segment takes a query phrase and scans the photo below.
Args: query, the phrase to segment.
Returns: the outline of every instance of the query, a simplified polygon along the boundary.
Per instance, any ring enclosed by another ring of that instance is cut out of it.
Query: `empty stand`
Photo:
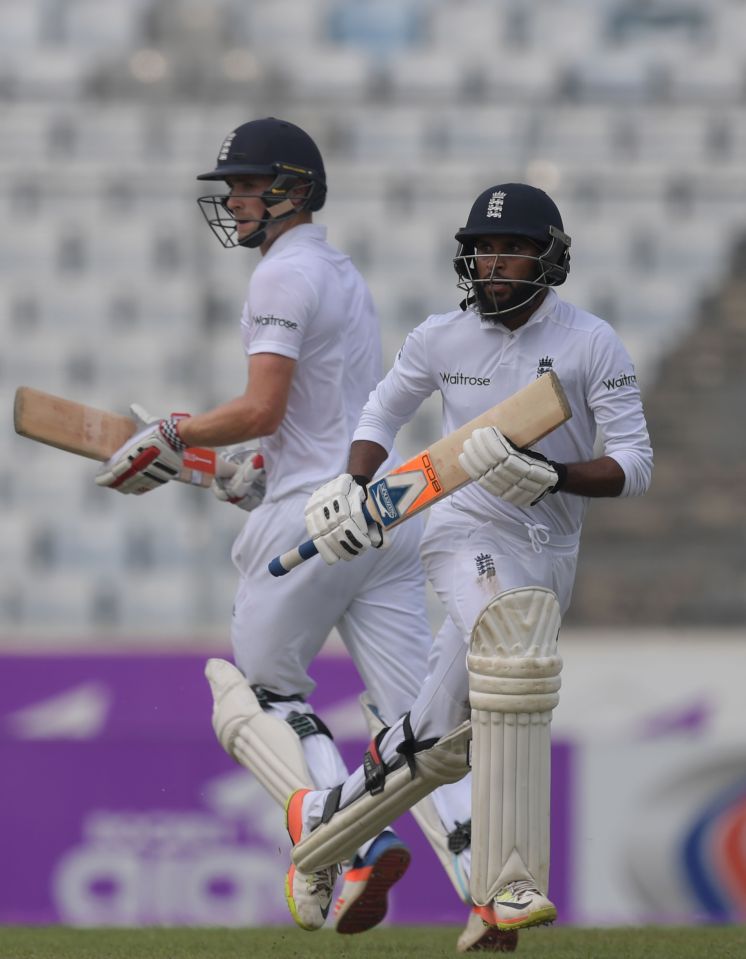
[[[571,275],[562,294],[611,321],[625,339],[649,391],[668,352],[691,333],[702,297],[721,279],[744,220],[746,127],[743,43],[746,19],[743,3],[645,5],[606,0],[496,4],[490,0],[355,1],[213,0],[204,3],[106,0],[3,0],[0,36],[0,163],[4,228],[0,233],[0,399],[9,411],[15,386],[25,383],[122,412],[135,400],[157,413],[204,409],[244,389],[246,370],[238,323],[254,254],[221,248],[203,222],[194,199],[221,186],[196,183],[196,175],[212,167],[224,134],[252,116],[283,115],[313,131],[325,156],[330,183],[326,208],[316,219],[328,225],[330,241],[348,251],[371,285],[382,320],[385,360],[390,363],[408,330],[428,314],[457,307],[452,240],[477,193],[494,182],[527,179],[555,195],[573,239]],[[170,489],[139,501],[101,492],[91,483],[94,468],[6,433],[0,438],[4,584],[0,592],[0,624],[62,633],[108,627],[121,633],[215,631],[225,638],[235,580],[228,545],[245,517],[199,490]],[[412,451],[432,439],[432,414],[406,432]],[[163,77],[132,67],[144,50],[162,58]]]

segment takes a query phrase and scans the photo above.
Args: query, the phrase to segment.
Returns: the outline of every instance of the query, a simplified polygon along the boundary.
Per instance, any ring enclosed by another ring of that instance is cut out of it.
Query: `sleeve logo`
[[[260,327],[267,327],[271,326],[285,328],[289,330],[298,331],[298,323],[284,318],[270,314],[268,315],[256,315],[252,317],[254,324]]]
[[[620,372],[616,377],[612,377],[602,380],[604,386],[606,387],[607,391],[612,391],[624,386],[633,386],[637,384],[637,379],[635,373],[626,373]]]

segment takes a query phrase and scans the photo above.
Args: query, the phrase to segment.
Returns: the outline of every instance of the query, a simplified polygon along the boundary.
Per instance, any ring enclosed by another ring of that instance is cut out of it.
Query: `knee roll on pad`
[[[509,590],[500,594],[482,611],[473,628],[467,660],[469,675],[470,705],[474,709],[503,712],[542,712],[553,709],[559,701],[560,676],[562,661],[557,651],[557,639],[561,621],[557,597],[551,590],[540,588],[523,588]]]

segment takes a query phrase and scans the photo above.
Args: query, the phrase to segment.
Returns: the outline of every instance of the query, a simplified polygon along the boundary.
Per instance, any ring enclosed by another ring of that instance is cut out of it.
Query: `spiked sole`
[[[516,929],[506,930],[501,930],[494,926],[486,928],[484,935],[475,943],[464,951],[469,952],[487,951],[492,952],[502,952],[506,953],[516,951],[518,943],[518,933]]]
[[[361,882],[367,878],[363,873],[368,873],[365,889],[349,906],[337,920],[334,926],[337,932],[343,934],[357,934],[372,928],[384,919],[388,908],[387,895],[388,891],[404,874],[409,866],[411,855],[408,849],[401,847],[394,847],[385,851],[373,866],[358,870]],[[354,872],[349,872],[346,881],[354,880]],[[344,902],[338,908],[344,909]]]

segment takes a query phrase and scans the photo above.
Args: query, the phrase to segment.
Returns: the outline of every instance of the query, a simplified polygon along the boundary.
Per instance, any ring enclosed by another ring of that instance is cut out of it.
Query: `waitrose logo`
[[[637,383],[636,374],[632,374],[620,373],[618,376],[606,379],[602,381],[607,390],[610,391],[617,389],[623,386],[635,385]]]
[[[291,330],[298,330],[298,322],[271,315],[254,315],[253,322],[258,326],[273,326],[285,328]]]
[[[483,377],[473,376],[459,372],[454,373],[441,371],[439,375],[443,384],[458,385],[483,386],[489,386],[491,381],[490,377]]]

